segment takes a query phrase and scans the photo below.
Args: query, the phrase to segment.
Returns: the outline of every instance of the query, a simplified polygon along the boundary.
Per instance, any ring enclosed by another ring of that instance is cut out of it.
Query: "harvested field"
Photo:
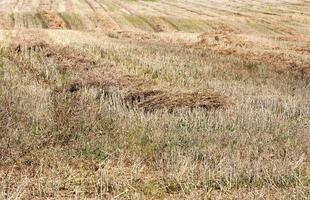
[[[71,81],[67,83],[66,87],[68,92],[76,92],[84,88],[93,88],[100,89],[106,96],[112,93],[121,92],[125,103],[141,108],[145,111],[154,111],[160,109],[168,109],[170,112],[177,108],[203,108],[208,109],[225,107],[229,105],[227,97],[215,92],[209,91],[185,90],[175,88],[155,81],[149,80],[132,75],[128,75],[120,73],[116,70],[116,67],[110,64],[94,58],[86,54],[67,47],[63,47],[51,44],[37,38],[46,38],[42,33],[38,34],[33,31],[29,33],[23,32],[17,32],[17,34],[13,39],[12,50],[24,54],[24,51],[41,51],[48,59],[52,59],[60,73],[66,74],[70,72],[74,74]],[[33,75],[39,75],[34,72]]]
[[[39,14],[42,20],[42,23],[44,28],[55,29],[64,29],[66,28],[66,24],[64,20],[59,16],[59,14],[53,12],[49,12],[47,11]]]
[[[3,29],[11,29],[12,27],[12,21],[9,15],[5,13],[0,13],[0,27]]]
[[[112,32],[108,33],[108,36],[112,38],[123,39],[130,39],[140,41],[144,41],[157,40],[160,38],[155,35],[151,33],[146,32],[142,32],[124,31],[118,31],[116,32]]]
[[[224,55],[232,55],[242,58],[240,59],[250,60],[257,63],[263,63],[273,67],[272,69],[281,73],[291,73],[306,79],[309,79],[310,75],[310,58],[307,52],[308,47],[292,48],[288,49],[287,46],[280,46],[276,41],[263,38],[248,37],[244,35],[231,33],[231,31],[223,31],[217,32],[212,33],[204,33],[198,37],[198,42],[189,45],[195,48],[204,48],[218,53]],[[304,36],[302,40],[306,43],[310,44],[309,36]]]
[[[112,18],[106,15],[104,15],[100,13],[98,13],[97,15],[96,13],[96,18],[98,25],[100,28],[101,29],[105,31],[118,30],[120,29],[119,25],[114,21],[113,20]]]
[[[310,2],[301,0],[278,1],[178,0],[82,0],[0,0],[0,199],[264,199],[269,200],[282,199],[310,200],[310,34]]]

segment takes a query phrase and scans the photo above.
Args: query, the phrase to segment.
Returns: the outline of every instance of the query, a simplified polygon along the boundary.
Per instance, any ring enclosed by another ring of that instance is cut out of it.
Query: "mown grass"
[[[72,82],[76,72],[59,70],[58,61],[38,48],[13,50],[6,47],[0,47],[0,199],[200,199],[310,199],[310,134],[310,89],[309,80],[266,64],[232,54],[227,56],[205,48],[194,48],[184,45],[182,39],[193,42],[202,31],[229,29],[233,23],[242,34],[265,35],[269,39],[278,34],[271,28],[278,22],[289,19],[298,31],[306,33],[308,16],[295,12],[306,11],[307,6],[283,4],[268,4],[266,9],[284,15],[279,17],[270,16],[262,23],[261,16],[257,17],[254,8],[261,11],[265,9],[259,4],[249,11],[244,3],[234,7],[229,2],[225,8],[213,9],[216,3],[206,4],[206,15],[210,10],[214,17],[205,19],[193,17],[189,8],[202,9],[192,3],[187,11],[178,9],[178,13],[168,14],[175,8],[156,2],[148,2],[156,6],[163,6],[161,16],[152,16],[139,9],[148,4],[129,3],[121,6],[111,1],[97,1],[106,6],[110,17],[120,26],[120,30],[159,32],[160,39],[150,40],[118,37],[117,31],[112,33],[54,30],[45,30],[48,42],[66,45],[91,54],[96,60],[101,59],[126,74],[133,74],[178,88],[212,89],[228,96],[234,103],[228,108],[208,111],[201,109],[180,109],[170,112],[164,109],[151,113],[145,113],[125,105],[121,99],[121,94],[107,96],[97,87],[82,88],[74,93],[62,89]],[[86,30],[98,25],[94,13],[84,13],[72,10],[61,14],[67,29]],[[10,15],[10,26],[17,28],[47,26],[37,14],[16,12]],[[276,51],[308,45],[305,39],[294,38],[289,41],[268,40],[286,47]],[[16,30],[1,35],[1,45],[11,42]],[[126,15],[126,6],[138,14]],[[167,25],[167,30],[161,30],[159,25]],[[307,58],[307,51],[297,55]],[[82,0],[77,7],[87,6]],[[223,36],[219,34],[218,39],[222,40]],[[117,36],[110,39],[109,34]],[[180,44],[174,43],[180,38]],[[80,66],[73,66],[77,71]]]
[[[72,41],[75,46],[88,49],[95,54],[107,58],[124,70],[130,73],[137,74],[148,78],[161,80],[182,87],[208,88],[215,82],[243,84],[250,84],[256,86],[267,85],[270,87],[276,87],[280,89],[307,87],[308,80],[301,80],[297,77],[292,76],[290,73],[280,73],[276,71],[270,66],[253,61],[239,58],[234,56],[222,56],[214,52],[207,52],[203,49],[184,49],[182,46],[151,43],[145,43],[122,41],[113,41],[107,42],[103,45],[100,43],[96,44],[90,44],[81,42],[78,46],[76,42]]]
[[[134,27],[141,30],[148,31],[153,31],[153,29],[151,25],[142,17],[138,16],[126,15],[124,16],[125,18],[128,22],[130,24]]]
[[[30,197],[53,198],[75,197],[80,198],[111,198],[117,196],[123,198],[188,198],[253,198],[260,195],[268,199],[284,198],[306,199],[309,195],[309,167],[308,163],[309,151],[309,107],[308,85],[299,80],[276,74],[263,66],[245,62],[236,58],[223,56],[192,49],[185,49],[156,44],[126,42],[113,39],[96,41],[79,39],[79,44],[74,41],[74,34],[70,32],[69,44],[82,49],[113,63],[124,71],[170,83],[182,87],[213,88],[235,98],[235,105],[226,110],[216,110],[208,112],[201,110],[180,110],[170,113],[163,110],[149,115],[124,107],[117,96],[112,96],[107,99],[100,96],[96,88],[84,89],[77,93],[55,92],[55,88],[60,87],[70,80],[70,75],[57,72],[57,64],[39,52],[16,53],[3,49],[1,53],[4,78],[0,79],[0,96],[1,162],[1,197],[32,198]],[[48,87],[41,84],[41,80],[14,61],[7,58],[14,58],[34,68],[41,78],[51,83]],[[69,37],[59,31],[61,38]],[[263,70],[253,72],[253,67]],[[231,190],[235,195],[231,197]]]
[[[86,26],[83,22],[80,15],[75,13],[70,13],[64,12],[66,13],[61,13],[59,14],[65,22],[67,27],[69,28],[67,29],[80,30],[81,30],[85,28]]]

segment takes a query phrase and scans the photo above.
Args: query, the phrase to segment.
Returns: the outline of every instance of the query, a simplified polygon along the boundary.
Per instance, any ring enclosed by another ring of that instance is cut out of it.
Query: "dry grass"
[[[187,90],[174,88],[168,85],[163,84],[156,81],[149,80],[133,75],[128,75],[118,72],[112,64],[99,60],[85,53],[66,47],[59,46],[51,44],[38,38],[46,38],[43,33],[39,34],[33,31],[23,32],[18,32],[13,39],[12,50],[22,54],[28,51],[41,51],[46,58],[53,61],[57,65],[57,69],[60,74],[73,74],[70,80],[64,86],[68,92],[76,92],[84,88],[95,88],[103,93],[104,96],[109,96],[113,93],[119,92],[122,93],[123,99],[128,106],[136,106],[148,112],[160,109],[166,109],[172,111],[177,108],[203,108],[207,109],[227,107],[230,104],[228,98],[216,92],[209,91]],[[17,64],[26,69],[29,68],[30,74],[39,80],[41,74],[28,67],[29,63],[17,61]],[[41,81],[46,83],[49,81],[44,79]],[[12,57],[9,58],[13,61],[17,60]],[[62,90],[60,87],[56,90]]]
[[[59,16],[60,15],[54,12],[47,11],[40,13],[40,15],[42,17],[43,23],[45,28],[56,29],[64,29],[66,28],[66,24],[64,20]]]
[[[103,13],[98,13],[97,15],[96,13],[96,18],[98,25],[98,27],[105,31],[118,30],[121,28],[119,26],[110,16],[102,14]]]
[[[0,96],[0,199],[211,199],[310,199],[310,133],[309,36],[309,2],[294,0],[289,2],[277,1],[219,1],[186,0],[182,1],[61,1],[14,1],[0,1],[0,19],[10,16],[9,27],[0,21]],[[51,25],[42,26],[47,19],[35,20],[42,11],[49,13],[62,13],[51,17]],[[66,22],[66,26],[56,24],[57,15]],[[37,26],[46,28],[33,29],[25,28]]]
[[[305,79],[310,79],[310,60],[308,54],[310,39],[307,35],[299,36],[303,39],[298,39],[309,45],[297,48],[296,47],[288,49],[287,46],[281,46],[277,43],[267,39],[263,38],[248,38],[243,35],[232,33],[233,31],[225,31],[217,31],[213,33],[205,33],[199,36],[199,41],[195,42],[194,44],[190,44],[191,47],[200,48],[205,48],[216,52],[225,55],[232,55],[240,57],[244,59],[259,63],[264,63],[270,66],[274,66],[274,70],[284,73],[290,72]],[[293,37],[296,39],[297,37]]]

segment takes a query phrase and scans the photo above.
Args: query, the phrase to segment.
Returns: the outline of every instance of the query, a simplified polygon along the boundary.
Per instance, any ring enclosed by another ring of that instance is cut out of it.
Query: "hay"
[[[108,31],[119,30],[120,28],[118,24],[108,15],[101,13],[95,13],[95,16],[99,27],[104,31]]]
[[[66,24],[64,20],[60,17],[58,13],[53,12],[49,11],[45,11],[41,13],[40,14],[40,15],[43,21],[45,28],[54,29],[64,29],[66,28]]]
[[[157,40],[160,38],[156,35],[151,33],[145,32],[139,31],[141,32],[133,31],[118,31],[116,32],[112,32],[108,33],[108,36],[112,38],[123,39],[130,39],[132,40],[143,41]]]
[[[178,108],[203,108],[207,110],[218,108],[223,108],[230,105],[228,98],[216,92],[179,89],[153,80],[149,80],[135,75],[124,74],[118,71],[116,67],[108,63],[101,59],[97,60],[92,56],[86,53],[67,47],[51,44],[45,41],[31,39],[27,42],[27,37],[23,37],[21,41],[17,37],[16,41],[20,41],[19,46],[27,46],[30,50],[39,49],[45,54],[46,59],[52,59],[57,66],[60,73],[69,73],[72,78],[68,83],[61,88],[55,89],[58,91],[64,91],[72,93],[76,93],[83,88],[95,88],[103,92],[104,96],[111,95],[117,93],[124,103],[131,108],[137,108],[149,112],[161,109],[167,109],[171,111]],[[13,47],[14,50],[19,50],[15,47],[16,43]]]
[[[228,106],[230,103],[228,98],[216,92],[208,91],[187,90],[174,88],[151,80],[147,80],[137,76],[131,75],[125,75],[100,69],[101,70],[95,70],[90,73],[85,73],[79,77],[70,82],[66,90],[72,92],[76,92],[83,88],[100,88],[103,92],[104,96],[118,92],[122,93],[121,97],[127,105],[142,109],[147,112],[165,109],[172,111],[178,108],[189,108],[191,109],[200,107],[205,109],[222,108]]]
[[[217,53],[221,55],[232,55],[240,58],[244,60],[249,60],[259,64],[264,64],[272,67],[271,69],[277,72],[284,73],[289,73],[294,75],[303,79],[310,79],[310,62],[307,56],[309,53],[309,47],[305,47],[290,49],[286,49],[280,46],[269,46],[263,43],[263,41],[259,42],[244,37],[243,35],[237,34],[231,31],[215,31],[217,32],[205,33],[202,34],[197,37],[197,41],[186,45],[187,46],[193,48],[201,48],[206,49]],[[291,56],[295,54],[301,56]]]
[[[12,41],[10,45],[12,50],[19,52],[23,50],[31,50],[36,51],[44,48],[48,46],[48,36],[41,30],[43,29],[29,29],[25,30],[20,30],[13,32],[12,39]]]
[[[147,111],[152,111],[165,108],[171,111],[177,108],[189,108],[191,109],[200,107],[209,110],[211,109],[224,107],[229,104],[226,97],[223,96],[218,93],[205,91],[205,92],[200,91],[182,90],[175,90],[169,91],[167,87],[166,89],[162,90],[153,90],[147,91],[149,90],[143,91],[143,95],[138,95],[138,97],[142,96],[143,100],[138,102],[137,106]]]
[[[7,13],[0,13],[0,29],[11,29],[14,25],[11,19]]]

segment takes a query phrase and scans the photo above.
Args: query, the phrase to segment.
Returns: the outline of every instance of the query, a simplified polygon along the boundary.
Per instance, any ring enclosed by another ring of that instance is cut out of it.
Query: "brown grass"
[[[118,31],[116,32],[112,32],[108,33],[108,36],[112,38],[123,39],[129,39],[137,41],[152,41],[157,40],[160,38],[154,34],[146,32],[130,31]]]
[[[106,31],[119,30],[120,28],[119,26],[110,16],[102,14],[103,13],[96,13],[96,19],[99,27],[104,31]]]
[[[1,13],[0,11],[0,29],[9,29],[13,27],[12,21],[11,20],[7,13]]]
[[[206,33],[202,34],[198,37],[198,41],[192,44],[189,44],[190,47],[199,48],[203,48],[214,51],[222,55],[231,55],[236,56],[245,60],[249,60],[257,63],[261,63],[274,67],[271,69],[283,73],[291,73],[302,78],[309,79],[310,77],[310,60],[306,56],[302,57],[298,56],[298,57],[291,55],[294,54],[300,55],[308,53],[309,47],[294,48],[289,51],[280,46],[268,46],[261,42],[256,41],[246,40],[240,34],[231,33],[234,31],[218,31],[211,33]],[[291,37],[290,41],[294,40]],[[297,40],[294,36],[293,38]]]
[[[40,12],[40,17],[41,15],[42,19],[46,26],[46,28],[53,29],[64,29],[66,28],[66,24],[64,20],[58,15],[60,14],[50,11],[45,11],[41,13]]]
[[[10,30],[0,30],[0,199],[220,199],[255,199],[278,200],[283,199],[310,200],[310,194],[310,83],[306,72],[301,71],[309,62],[309,2],[296,0],[284,1],[193,1],[176,1],[170,3],[163,0],[145,1],[128,0],[116,1],[90,0],[84,1],[64,0],[40,1],[28,0],[0,1],[0,13],[6,13],[3,19],[10,18]],[[41,12],[59,14],[67,25],[61,30],[52,30],[43,19]],[[40,29],[23,29],[27,27],[38,27],[41,23],[44,27]],[[102,20],[96,18],[96,14],[104,16]],[[231,106],[231,97],[236,103]]]
[[[211,91],[188,90],[175,88],[158,82],[153,80],[148,80],[135,75],[126,75],[116,70],[115,66],[100,60],[95,59],[89,55],[70,48],[52,44],[38,38],[47,38],[41,34],[38,34],[34,32],[24,33],[18,33],[14,39],[14,43],[11,45],[13,50],[19,52],[23,49],[33,51],[42,51],[47,58],[52,60],[57,63],[57,67],[60,72],[64,74],[70,73],[74,75],[69,83],[65,87],[68,92],[76,92],[83,88],[96,88],[102,90],[105,96],[112,93],[121,92],[123,99],[127,105],[134,106],[141,108],[145,111],[153,111],[161,109],[166,109],[170,111],[179,108],[203,108],[209,110],[215,108],[221,108],[226,107],[230,104],[227,98],[219,93]],[[37,73],[32,73],[37,76]]]

